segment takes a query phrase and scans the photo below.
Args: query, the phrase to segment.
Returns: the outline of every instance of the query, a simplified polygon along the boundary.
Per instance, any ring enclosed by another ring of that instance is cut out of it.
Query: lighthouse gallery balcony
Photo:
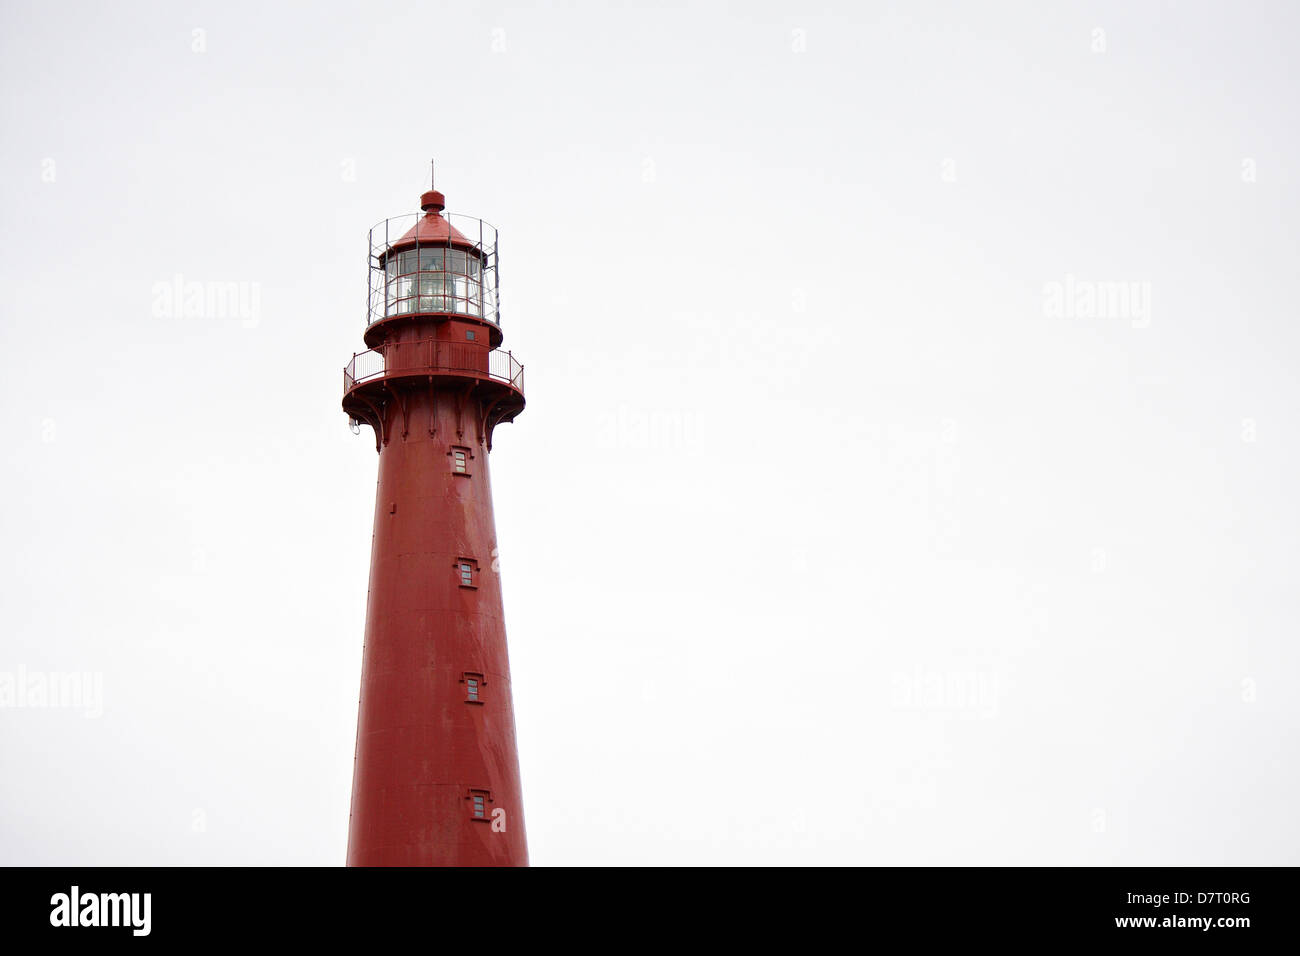
[[[495,350],[430,338],[408,342],[392,342],[377,348],[354,354],[344,370],[344,397],[360,385],[396,378],[423,377],[462,377],[468,379],[490,380],[508,385],[522,397],[524,386],[524,368],[509,351]]]

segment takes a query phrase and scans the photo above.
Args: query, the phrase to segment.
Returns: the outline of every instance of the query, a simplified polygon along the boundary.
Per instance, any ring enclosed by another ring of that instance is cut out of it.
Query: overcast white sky
[[[1298,256],[1297,9],[1292,3],[679,3],[4,3],[0,7],[0,392],[7,415],[0,493],[0,688],[84,673],[94,706],[41,707],[30,692],[0,696],[0,862],[44,864],[342,864],[345,854],[376,465],[371,434],[351,435],[340,407],[342,365],[363,344],[366,228],[415,209],[433,156],[449,208],[499,226],[505,344],[527,365],[528,411],[497,433],[492,468],[530,848],[533,863],[1300,864],[1297,665]],[[159,305],[160,288],[242,282],[244,314]]]

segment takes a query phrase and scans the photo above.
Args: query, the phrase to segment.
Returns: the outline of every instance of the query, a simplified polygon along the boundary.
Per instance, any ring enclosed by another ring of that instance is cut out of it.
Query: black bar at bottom
[[[59,942],[61,935],[82,943],[154,939],[172,942],[318,941],[333,947],[351,940],[372,944],[416,932],[442,944],[494,949],[497,933],[554,935],[592,947],[621,949],[628,940],[678,949],[714,938],[777,940],[778,933],[802,950],[836,945],[827,933],[849,931],[861,944],[890,941],[927,948],[938,941],[981,946],[1006,941],[1124,941],[1181,945],[1199,939],[1230,946],[1291,938],[1294,924],[1293,868],[945,868],[617,870],[595,874],[585,870],[378,870],[229,868],[10,868],[0,906],[5,941]]]

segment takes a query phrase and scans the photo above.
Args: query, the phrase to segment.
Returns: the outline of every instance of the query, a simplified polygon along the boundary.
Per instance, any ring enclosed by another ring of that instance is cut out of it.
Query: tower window
[[[459,558],[455,566],[460,588],[477,588],[478,564],[474,559],[466,558]]]
[[[466,330],[466,339],[470,341],[475,340],[475,332],[472,330]]]
[[[485,682],[483,675],[478,673],[465,672],[461,681],[465,685],[466,703],[483,704],[483,690]]]
[[[469,791],[467,798],[470,804],[470,815],[472,820],[489,822],[489,815],[488,804],[492,802],[491,792],[487,790],[475,789]]]
[[[454,474],[469,475],[469,461],[471,457],[470,451],[468,448],[456,446],[452,448],[451,452],[452,462],[452,469]]]

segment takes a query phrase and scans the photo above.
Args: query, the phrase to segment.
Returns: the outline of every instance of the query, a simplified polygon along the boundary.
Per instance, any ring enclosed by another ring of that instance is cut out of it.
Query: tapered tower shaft
[[[468,229],[442,215],[442,195],[431,191],[422,197],[423,214],[411,228],[390,219],[372,231],[370,315],[365,337],[370,350],[355,356],[345,371],[344,408],[354,421],[374,428],[379,464],[348,851],[348,865],[526,865],[527,855],[510,677],[488,462],[494,428],[523,409],[522,368],[500,345],[495,231],[475,219]]]

